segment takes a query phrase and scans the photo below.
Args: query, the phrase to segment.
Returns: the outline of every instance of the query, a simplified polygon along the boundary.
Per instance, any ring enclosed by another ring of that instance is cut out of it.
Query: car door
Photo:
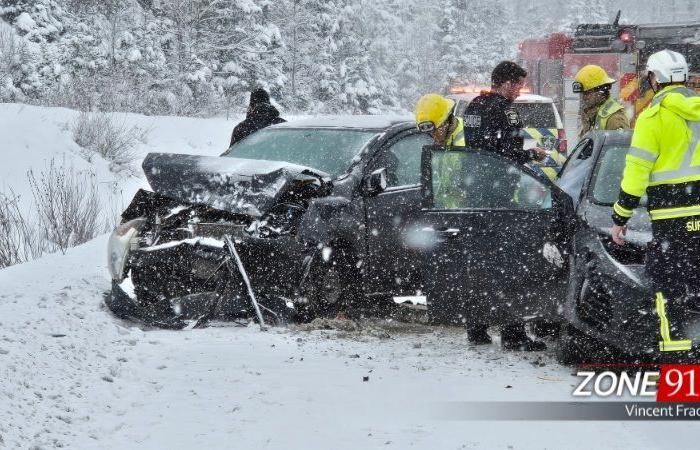
[[[421,289],[419,253],[407,241],[406,231],[419,215],[421,207],[421,151],[424,146],[430,144],[433,140],[427,135],[413,130],[399,134],[381,149],[365,169],[366,174],[381,168],[387,169],[387,188],[378,194],[365,198],[366,218],[366,239],[367,247],[364,286],[368,294],[389,293],[395,295],[405,294],[410,295]]]
[[[422,247],[421,257],[429,310],[433,319],[438,322],[459,323],[506,323],[517,318],[532,318],[556,315],[559,303],[563,302],[567,278],[568,244],[573,214],[571,199],[548,180],[529,169],[490,152],[466,149],[429,146],[424,149],[422,189],[423,207],[419,223]]]

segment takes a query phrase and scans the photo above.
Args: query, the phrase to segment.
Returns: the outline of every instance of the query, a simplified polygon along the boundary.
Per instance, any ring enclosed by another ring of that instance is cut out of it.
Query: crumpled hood
[[[700,96],[695,96],[687,97],[679,93],[672,91],[665,96],[661,103],[662,106],[667,109],[672,111],[687,120],[694,121],[700,121]]]
[[[311,187],[313,191],[319,191],[328,185],[329,175],[319,170],[285,162],[223,157],[213,157],[177,154],[157,153],[149,153],[144,160],[142,167],[152,189],[159,194],[190,204],[204,204],[230,213],[259,217],[275,205],[284,194],[294,190]]]

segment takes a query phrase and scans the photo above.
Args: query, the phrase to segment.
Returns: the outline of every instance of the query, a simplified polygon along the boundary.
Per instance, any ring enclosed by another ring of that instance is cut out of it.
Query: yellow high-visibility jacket
[[[582,126],[578,136],[580,138],[591,130],[608,130],[629,129],[630,125],[629,120],[626,114],[623,106],[612,98],[608,98],[605,102],[596,109],[592,111],[585,111],[581,119]]]
[[[619,199],[614,206],[613,220],[619,225],[623,225],[632,215],[642,195],[646,192],[648,196],[648,210],[652,220],[660,220],[700,215],[700,121],[700,97],[695,92],[680,85],[673,85],[665,88],[655,95],[650,105],[639,117],[636,123],[630,149],[627,154]]]
[[[466,146],[464,131],[464,123],[462,118],[456,117],[457,123],[455,128],[448,139],[446,143],[447,146],[457,146],[462,147]]]
[[[450,209],[459,207],[463,193],[463,187],[457,184],[461,178],[459,173],[462,169],[462,155],[458,154],[445,154],[441,160],[439,166],[435,169],[438,175],[437,188],[435,192],[436,204],[443,208]],[[466,147],[466,143],[464,131],[464,124],[462,118],[456,117],[457,123],[456,127],[446,141],[445,146]]]

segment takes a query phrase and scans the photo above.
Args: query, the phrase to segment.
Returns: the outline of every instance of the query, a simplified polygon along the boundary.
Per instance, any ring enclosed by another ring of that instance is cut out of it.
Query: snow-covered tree
[[[441,92],[451,83],[488,84],[490,71],[501,60],[514,58],[520,40],[572,29],[580,23],[606,23],[622,8],[622,23],[638,23],[700,20],[700,9],[694,0],[675,0],[661,7],[659,2],[595,0],[439,0],[431,4],[417,0],[0,0],[0,55],[0,100],[29,101],[88,109],[130,110],[153,114],[214,114],[228,109],[245,110],[249,91],[258,86],[268,89],[283,111],[376,113],[399,109],[411,110],[416,99],[425,92]]]

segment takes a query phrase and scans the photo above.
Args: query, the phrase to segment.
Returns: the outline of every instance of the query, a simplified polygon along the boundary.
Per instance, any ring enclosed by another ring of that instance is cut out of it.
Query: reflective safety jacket
[[[464,131],[464,123],[462,118],[455,117],[457,124],[455,128],[449,137],[446,143],[447,146],[458,146],[462,147],[466,146]]]
[[[438,204],[442,207],[450,209],[459,207],[460,200],[463,196],[462,194],[463,187],[459,185],[458,181],[462,179],[460,172],[462,169],[462,156],[456,153],[446,155],[440,159],[440,165],[433,170],[437,175],[435,195],[438,200]],[[464,123],[461,118],[455,117],[457,124],[455,128],[445,143],[445,146],[466,147],[466,143],[464,133]]]
[[[672,219],[700,215],[700,97],[693,91],[677,84],[665,88],[655,95],[650,105],[638,118],[626,160],[619,199],[614,205],[613,220],[617,225],[624,225],[632,215],[634,210],[639,204],[641,196],[646,192],[648,196],[648,210],[652,220]]]
[[[582,127],[579,133],[579,138],[592,130],[607,130],[630,129],[629,120],[625,112],[624,106],[609,97],[595,112],[593,117],[585,113],[582,118]]]

